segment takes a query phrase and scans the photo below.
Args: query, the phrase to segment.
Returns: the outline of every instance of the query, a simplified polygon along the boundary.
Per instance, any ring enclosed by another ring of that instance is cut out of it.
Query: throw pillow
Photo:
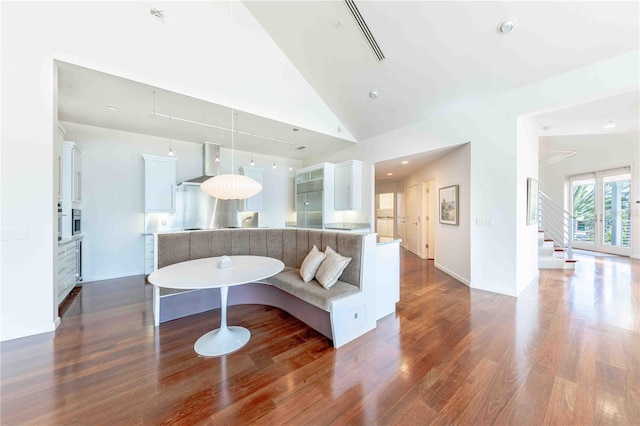
[[[352,259],[353,258],[343,256],[334,251],[331,247],[327,246],[325,253],[326,257],[318,269],[315,276],[316,280],[325,288],[328,289],[336,283],[344,270]]]
[[[305,258],[301,266],[300,271],[300,275],[304,282],[308,282],[312,280],[321,264],[325,258],[325,253],[319,251],[315,244],[311,250]]]

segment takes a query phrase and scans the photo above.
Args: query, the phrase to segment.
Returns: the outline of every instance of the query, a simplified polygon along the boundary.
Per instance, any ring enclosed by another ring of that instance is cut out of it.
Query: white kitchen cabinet
[[[81,258],[81,239],[74,239],[59,243],[57,252],[58,262],[58,303],[61,303],[67,296],[80,280],[80,273],[79,262]]]
[[[75,142],[65,141],[62,144],[62,155],[60,161],[61,172],[60,181],[60,198],[62,213],[62,238],[70,238],[72,235],[72,226],[71,220],[73,208],[80,209],[82,179],[81,164],[81,152],[77,147]]]
[[[145,163],[145,213],[158,213],[175,212],[176,169],[177,158],[172,157],[168,157],[149,155],[143,155]]]
[[[335,176],[335,188],[334,192],[335,200],[335,210],[360,210],[362,206],[362,162],[357,160],[352,160],[336,164],[334,172]]]
[[[82,179],[81,156],[81,152],[74,143],[72,150],[71,156],[72,160],[71,168],[72,172],[72,188],[71,192],[72,198],[72,203],[78,204],[81,202],[82,190]]]
[[[259,193],[247,199],[239,201],[239,210],[243,212],[260,212],[263,208],[263,189]],[[263,185],[263,178],[264,170],[260,168],[254,167],[244,166],[240,168],[241,174],[251,178]]]
[[[81,152],[78,148],[75,142],[65,141],[63,143],[62,168],[62,190],[63,210],[66,204],[70,209],[73,203],[76,209],[81,201],[82,170],[81,172]]]
[[[155,270],[154,243],[155,238],[153,234],[151,235],[145,235],[145,247],[144,251],[145,259],[145,275],[151,274]]]
[[[57,128],[57,132],[55,142],[55,151],[57,154],[56,170],[57,190],[57,198],[60,202],[62,200],[63,188],[63,171],[62,162],[62,149],[64,138],[66,132],[63,126],[58,123]]]
[[[376,221],[377,226],[376,231],[379,236],[384,237],[394,237],[394,218],[377,218]]]

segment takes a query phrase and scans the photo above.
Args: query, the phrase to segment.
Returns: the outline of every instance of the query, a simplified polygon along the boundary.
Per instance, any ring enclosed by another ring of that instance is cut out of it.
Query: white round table
[[[230,256],[232,263],[232,267],[221,269],[217,267],[219,257],[204,258],[177,263],[162,268],[149,275],[148,279],[151,284],[160,287],[176,289],[196,289],[219,288],[221,297],[221,321],[220,328],[206,333],[197,340],[194,346],[195,351],[201,356],[210,357],[220,356],[236,351],[246,344],[250,337],[250,331],[244,327],[236,326],[227,326],[227,317],[226,319],[228,287],[258,281],[274,275],[283,270],[284,266],[283,262],[274,258],[258,256]]]

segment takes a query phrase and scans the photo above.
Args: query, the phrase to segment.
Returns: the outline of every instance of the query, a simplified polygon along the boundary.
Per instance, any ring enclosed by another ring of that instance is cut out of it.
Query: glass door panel
[[[603,237],[602,244],[606,246],[621,247],[630,247],[631,227],[631,216],[630,193],[631,182],[629,174],[606,177],[603,180]]]
[[[575,245],[585,248],[594,249],[595,242],[596,224],[595,181],[593,178],[588,180],[576,181],[572,182],[572,197],[573,214],[576,219],[574,223],[574,240],[577,244]]]
[[[631,187],[631,178],[630,173],[596,172],[594,178],[590,178],[571,181],[571,199],[572,213],[575,217],[574,226],[574,247],[589,250],[624,255],[630,255],[631,225],[631,205],[630,201]]]

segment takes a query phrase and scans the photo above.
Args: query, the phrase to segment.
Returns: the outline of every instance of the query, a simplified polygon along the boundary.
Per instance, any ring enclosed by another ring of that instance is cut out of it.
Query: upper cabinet
[[[345,162],[339,163],[335,165],[334,173],[335,179],[335,189],[334,193],[335,199],[335,210],[360,210],[362,206],[362,162],[357,160],[351,160]]]
[[[151,155],[143,155],[145,163],[145,213],[156,213],[175,212],[176,168],[177,158]]]
[[[259,193],[247,199],[239,201],[238,206],[239,210],[243,212],[257,212],[262,211],[263,207],[263,189]],[[261,185],[263,185],[263,178],[264,170],[260,168],[254,167],[244,166],[240,168],[241,174],[251,178],[258,182]]]
[[[57,154],[56,168],[57,186],[57,199],[61,202],[63,195],[63,185],[62,148],[63,144],[64,136],[66,132],[63,126],[58,123],[57,126],[57,130],[55,142],[55,151]]]
[[[79,207],[78,205],[81,201],[82,190],[81,189],[82,182],[81,159],[81,153],[75,142],[65,141],[63,143],[61,165],[62,174],[61,181],[61,199],[64,205],[71,208],[72,203],[74,208]]]
[[[72,188],[71,192],[72,198],[72,203],[78,204],[81,202],[82,190],[82,179],[81,156],[81,152],[74,143],[72,148],[71,157],[72,161],[71,165],[72,175]]]

